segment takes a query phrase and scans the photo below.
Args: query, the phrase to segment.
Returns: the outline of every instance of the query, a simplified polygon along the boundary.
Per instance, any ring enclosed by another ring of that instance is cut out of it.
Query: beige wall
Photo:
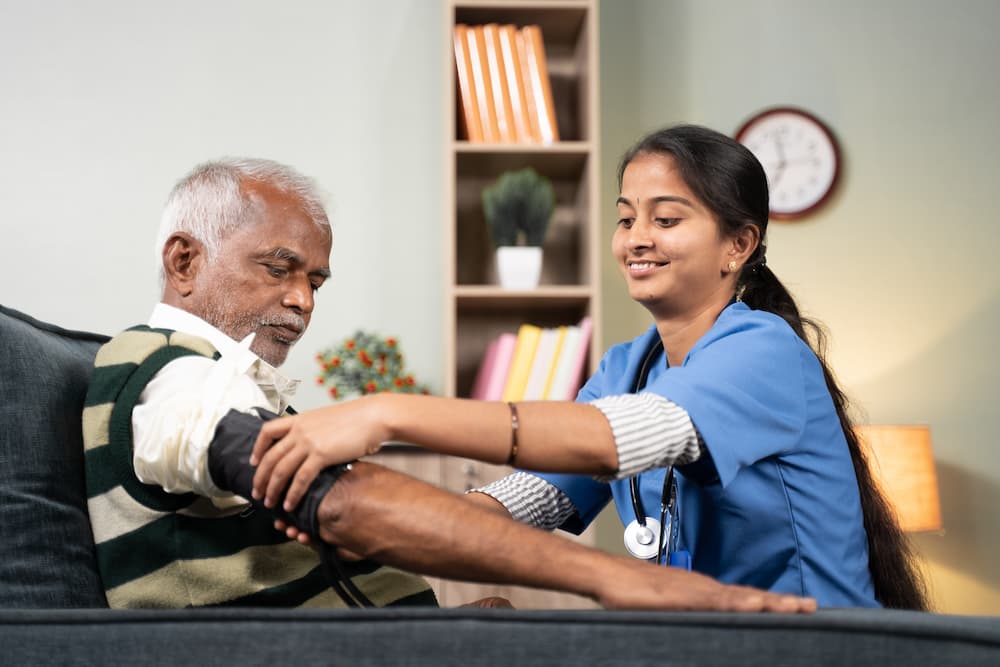
[[[959,613],[1000,614],[1000,570],[994,563],[1000,548],[1000,451],[1000,418],[995,405],[1000,376],[992,342],[1000,325],[1000,288],[996,256],[1000,233],[995,217],[996,180],[1000,177],[1000,91],[994,70],[1000,58],[995,36],[1000,26],[1000,4],[991,0],[856,0],[640,1],[618,0],[601,4],[602,114],[607,237],[612,232],[613,162],[632,139],[645,131],[676,122],[697,122],[731,134],[753,112],[771,105],[794,104],[814,111],[831,125],[841,142],[846,161],[839,193],[821,213],[801,223],[770,226],[769,264],[796,295],[804,311],[824,321],[833,335],[830,359],[841,382],[871,423],[925,423],[931,425],[940,479],[945,533],[915,537],[927,567],[938,610]],[[647,315],[624,298],[613,266],[605,265],[605,345],[632,337],[648,324]],[[609,546],[620,538],[608,529]]]
[[[4,258],[0,268],[0,303],[66,326],[113,332],[145,319],[158,296],[153,245],[161,207],[173,183],[200,161],[224,155],[249,155],[286,161],[318,180],[328,199],[335,237],[331,263],[334,278],[320,291],[311,329],[288,357],[287,373],[305,380],[296,403],[301,409],[326,404],[329,399],[314,383],[316,352],[362,327],[400,338],[411,372],[438,389],[441,385],[442,296],[441,232],[444,150],[444,8],[424,0],[231,0],[151,2],[124,0],[42,0],[35,2],[0,0],[0,221]]]

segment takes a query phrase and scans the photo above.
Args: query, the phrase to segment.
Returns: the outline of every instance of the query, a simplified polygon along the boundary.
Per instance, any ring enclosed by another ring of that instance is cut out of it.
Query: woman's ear
[[[182,298],[190,295],[194,289],[195,279],[204,259],[204,246],[198,241],[186,233],[176,232],[167,239],[162,251],[162,260],[166,281],[165,288],[171,289]]]
[[[729,259],[737,262],[739,266],[744,265],[760,243],[760,229],[756,225],[748,224],[742,227],[732,238],[732,244],[729,251]]]

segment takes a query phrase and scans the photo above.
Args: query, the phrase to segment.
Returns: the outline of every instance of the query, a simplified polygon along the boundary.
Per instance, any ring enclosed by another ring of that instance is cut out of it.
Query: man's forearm
[[[319,507],[319,538],[376,561],[428,575],[482,582],[514,584],[567,591],[598,599],[598,587],[595,582],[615,559],[611,556],[537,529],[517,523],[497,512],[409,477],[378,466],[359,462],[332,487]]]

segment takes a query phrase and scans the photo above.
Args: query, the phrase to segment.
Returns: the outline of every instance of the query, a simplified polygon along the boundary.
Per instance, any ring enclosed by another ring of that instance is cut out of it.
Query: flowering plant
[[[359,330],[336,346],[318,354],[316,358],[323,371],[317,378],[318,385],[330,384],[329,393],[334,400],[379,392],[414,393],[428,394],[429,390],[414,379],[413,375],[405,372],[402,353],[397,339],[392,337],[384,338],[368,332]]]

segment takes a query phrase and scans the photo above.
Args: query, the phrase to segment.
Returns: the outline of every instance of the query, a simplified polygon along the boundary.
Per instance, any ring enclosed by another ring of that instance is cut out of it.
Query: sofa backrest
[[[91,333],[70,331],[38,321],[18,311],[0,306],[0,608],[70,608],[107,606],[98,570],[86,503],[81,426],[81,412],[96,351],[108,337]]]

